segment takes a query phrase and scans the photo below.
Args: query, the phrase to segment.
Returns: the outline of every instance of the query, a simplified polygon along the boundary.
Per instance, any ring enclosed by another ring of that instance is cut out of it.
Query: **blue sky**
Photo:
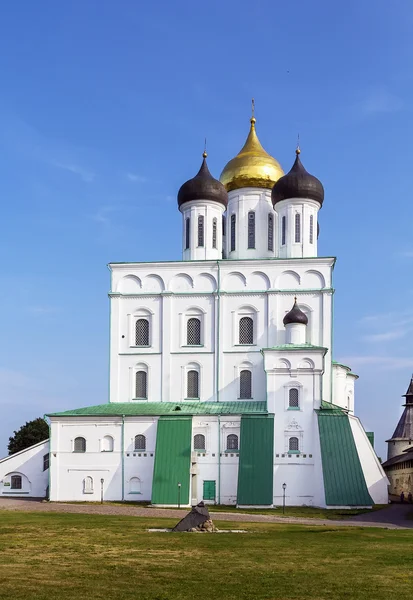
[[[356,393],[356,409],[366,428],[375,430],[380,455],[385,453],[383,440],[391,435],[401,410],[400,405],[413,368],[413,259],[411,167],[412,163],[413,9],[410,0],[352,0],[340,4],[326,0],[286,2],[229,0],[152,2],[94,0],[65,2],[24,0],[2,5],[0,45],[0,197],[1,201],[0,388],[0,455],[5,454],[8,436],[24,422],[47,412],[107,401],[109,262],[180,259],[180,215],[176,206],[176,190],[199,169],[204,137],[208,138],[209,166],[215,177],[242,146],[248,130],[251,96],[256,100],[257,131],[264,146],[288,170],[292,164],[299,131],[304,165],[323,181],[327,195],[320,216],[320,255],[338,256],[335,272],[335,359],[349,363],[360,376]]]

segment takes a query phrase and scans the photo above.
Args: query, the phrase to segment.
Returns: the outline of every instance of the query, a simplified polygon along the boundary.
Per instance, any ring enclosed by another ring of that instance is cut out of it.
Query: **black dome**
[[[196,200],[208,200],[218,202],[222,204],[226,207],[228,202],[228,198],[226,189],[219,181],[212,177],[207,165],[206,158],[206,153],[204,153],[203,161],[200,169],[196,176],[183,184],[179,190],[177,199],[179,207],[186,202]]]
[[[290,171],[276,182],[272,190],[272,199],[273,205],[283,200],[293,198],[303,198],[315,200],[322,206],[324,198],[324,189],[322,183],[315,177],[307,172],[303,166],[299,156],[300,152],[298,148],[296,154],[296,158],[293,166]]]
[[[296,297],[294,304],[292,308],[285,316],[283,320],[284,325],[295,323],[307,325],[308,323],[308,318],[302,310],[298,306]]]

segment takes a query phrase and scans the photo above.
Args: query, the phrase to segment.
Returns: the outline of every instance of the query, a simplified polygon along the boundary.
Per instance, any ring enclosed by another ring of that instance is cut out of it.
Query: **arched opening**
[[[114,440],[112,436],[108,435],[107,435],[103,437],[101,447],[101,451],[104,452],[113,452],[114,446]]]
[[[252,374],[250,370],[245,369],[240,372],[240,396],[239,394],[240,399],[252,399]]]
[[[289,391],[289,408],[299,408],[299,390],[296,388],[290,388]]]
[[[290,437],[289,440],[289,451],[292,452],[299,452],[299,439],[296,437]]]
[[[239,449],[239,445],[238,436],[235,434],[229,434],[227,437],[227,447],[226,449],[230,451],[235,451]]]
[[[86,439],[83,437],[76,437],[74,441],[74,447],[73,451],[76,453],[82,453],[86,452]]]
[[[136,322],[135,329],[135,346],[149,346],[149,323],[148,319],[143,318],[139,318]]]
[[[145,435],[141,434],[139,434],[135,436],[134,445],[134,449],[137,451],[145,451],[146,449],[146,439]]]
[[[201,319],[194,317],[188,318],[187,327],[187,345],[201,345]]]
[[[135,397],[141,399],[147,399],[147,375],[146,371],[142,370],[140,370],[136,372],[136,382]]]
[[[88,494],[90,494],[94,492],[93,482],[93,478],[90,476],[88,476],[84,478],[83,483],[83,493]]]
[[[239,344],[243,345],[248,344],[253,344],[254,340],[254,323],[252,317],[241,317],[239,324]]]
[[[194,450],[200,450],[205,451],[206,446],[205,439],[205,435],[201,434],[196,434],[194,437]]]
[[[195,370],[189,370],[187,373],[187,398],[194,399],[199,399],[199,373]]]

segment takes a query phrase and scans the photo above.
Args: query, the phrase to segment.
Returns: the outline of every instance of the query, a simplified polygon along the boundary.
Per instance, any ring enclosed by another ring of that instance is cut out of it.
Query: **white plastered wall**
[[[0,496],[5,497],[28,497],[45,498],[49,482],[49,469],[43,470],[44,465],[43,458],[49,451],[49,440],[45,440],[26,449],[0,460]],[[22,490],[13,490],[11,487],[11,475],[20,475],[22,478]]]

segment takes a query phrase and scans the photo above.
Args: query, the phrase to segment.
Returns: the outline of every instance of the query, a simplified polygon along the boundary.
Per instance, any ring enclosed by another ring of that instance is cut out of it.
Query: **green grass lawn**
[[[257,523],[232,523],[233,527],[249,530],[247,534],[191,534],[147,533],[147,527],[167,527],[176,524],[174,519],[141,519],[135,517],[0,511],[0,597],[16,600],[70,600],[74,599],[97,600],[199,600],[262,600],[337,600],[359,599],[386,600],[392,597],[411,597],[411,549],[413,542],[413,531]],[[232,527],[230,523],[218,522],[221,529]]]
[[[285,507],[285,511],[283,515],[282,507],[278,507],[274,509],[248,509],[236,508],[224,505],[208,506],[210,512],[231,512],[249,514],[266,514],[279,517],[312,518],[339,520],[366,513],[371,513],[372,510],[380,510],[388,505],[376,505],[371,509],[329,509],[314,507]]]

